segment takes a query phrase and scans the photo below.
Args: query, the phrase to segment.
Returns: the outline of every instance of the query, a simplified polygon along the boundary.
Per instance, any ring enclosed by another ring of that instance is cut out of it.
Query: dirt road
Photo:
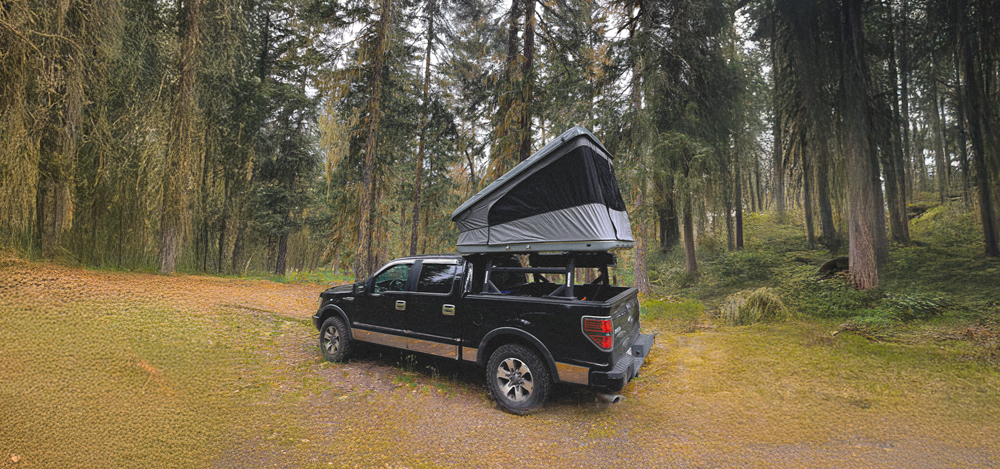
[[[0,406],[36,406],[43,413],[0,409],[0,467],[128,465],[140,454],[157,466],[205,467],[617,467],[1000,467],[1000,379],[995,369],[975,363],[958,363],[949,350],[870,343],[856,337],[832,337],[820,326],[809,323],[750,328],[707,327],[683,335],[654,322],[644,323],[645,330],[659,333],[643,375],[626,388],[620,404],[604,404],[591,392],[562,386],[542,411],[524,418],[501,413],[488,398],[481,369],[373,346],[360,346],[347,364],[323,362],[309,318],[321,286],[183,276],[97,272],[7,259],[0,268]],[[70,382],[48,388],[24,369],[49,366],[54,381],[92,359],[42,360],[31,341],[34,320],[54,314],[74,316],[76,322],[100,324],[94,340],[106,331],[123,331],[115,343],[129,349],[107,363],[120,368],[122,406],[101,407],[92,400],[69,413],[45,414],[48,405],[33,400],[71,399],[60,390]],[[135,427],[144,443],[105,443],[85,431],[113,435]],[[131,318],[166,314],[174,318],[159,335]],[[219,361],[210,373],[185,374],[185,350],[197,363]],[[47,426],[68,415],[67,424]]]

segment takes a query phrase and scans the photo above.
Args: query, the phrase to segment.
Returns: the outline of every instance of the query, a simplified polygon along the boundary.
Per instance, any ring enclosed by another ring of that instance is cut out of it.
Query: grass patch
[[[778,322],[790,319],[791,313],[786,307],[779,294],[775,289],[765,287],[759,289],[737,293],[729,298],[722,310],[722,318],[728,325],[747,325],[762,322]]]
[[[0,329],[4,331],[4,355],[0,369],[0,394],[5,405],[0,406],[0,439],[24,460],[41,467],[71,466],[144,467],[205,466],[225,442],[234,416],[245,412],[246,399],[261,391],[267,384],[250,378],[256,365],[252,351],[261,349],[262,339],[274,326],[274,320],[235,318],[233,313],[198,316],[164,307],[137,306],[117,311],[86,303],[75,303],[62,308],[31,309],[3,307]]]
[[[354,282],[354,275],[342,272],[336,273],[329,270],[322,269],[314,271],[307,271],[289,272],[284,275],[253,273],[249,273],[245,276],[239,278],[262,280],[267,280],[278,283],[287,284],[315,284],[334,285],[349,284]]]
[[[642,320],[653,320],[664,326],[668,330],[680,332],[685,332],[694,330],[699,322],[706,320],[705,307],[700,301],[691,299],[659,298],[661,299],[646,299],[642,301]]]

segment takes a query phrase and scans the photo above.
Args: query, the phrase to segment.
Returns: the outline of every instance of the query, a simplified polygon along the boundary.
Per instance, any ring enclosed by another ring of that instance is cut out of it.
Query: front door
[[[373,276],[364,295],[353,324],[353,337],[361,341],[377,343],[399,348],[405,348],[406,314],[410,297],[409,289],[411,271],[413,267],[413,261],[403,261],[389,264]]]

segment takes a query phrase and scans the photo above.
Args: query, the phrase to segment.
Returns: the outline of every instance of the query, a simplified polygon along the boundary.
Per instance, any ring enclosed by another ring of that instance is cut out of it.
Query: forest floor
[[[605,405],[592,392],[559,386],[543,410],[521,418],[498,411],[488,397],[481,369],[374,346],[359,346],[347,364],[324,362],[309,317],[314,312],[322,286],[196,276],[101,272],[8,258],[0,260],[0,467],[509,467],[603,467],[634,465],[642,467],[1000,467],[1000,374],[994,364],[975,359],[972,343],[953,336],[881,343],[848,333],[833,335],[836,324],[816,320],[730,328],[705,318],[679,330],[667,319],[646,320],[643,329],[658,335],[642,375],[624,388],[622,403]]]

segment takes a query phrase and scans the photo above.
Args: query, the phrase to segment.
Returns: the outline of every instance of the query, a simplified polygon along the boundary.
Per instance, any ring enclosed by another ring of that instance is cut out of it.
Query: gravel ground
[[[32,298],[49,304],[83,293],[90,301],[168,304],[200,313],[234,311],[255,318],[280,318],[259,352],[261,367],[246,378],[274,384],[248,397],[238,414],[230,415],[232,424],[221,451],[209,457],[211,467],[686,467],[792,467],[897,468],[1000,467],[1000,402],[996,371],[975,366],[958,378],[927,379],[888,389],[881,382],[899,382],[891,366],[873,370],[820,367],[809,359],[832,353],[829,339],[771,350],[771,330],[744,332],[707,327],[692,333],[659,332],[656,321],[644,323],[644,330],[659,334],[642,375],[623,390],[623,402],[607,405],[593,392],[559,385],[543,410],[523,418],[503,413],[489,400],[482,369],[425,356],[414,356],[387,348],[361,344],[345,364],[325,363],[317,345],[317,334],[308,319],[314,311],[321,286],[220,279],[208,277],[96,272],[10,261],[0,266],[3,276],[0,297]],[[0,467],[34,467],[13,453],[0,456]],[[780,365],[785,358],[810,365],[790,371]],[[810,326],[794,326],[789,334],[799,334]]]
[[[312,327],[290,329],[278,342],[287,382],[319,382],[305,391],[293,385],[278,392],[295,398],[274,397],[276,411],[287,418],[283,431],[296,434],[288,440],[247,441],[215,462],[217,467],[254,466],[290,467],[309,466],[411,467],[420,466],[469,467],[607,467],[633,465],[641,467],[798,467],[891,468],[1000,467],[1000,427],[995,420],[968,422],[950,415],[924,415],[920,410],[838,391],[835,384],[792,394],[779,383],[759,382],[757,388],[775,385],[771,392],[742,393],[726,386],[727,377],[712,367],[714,360],[725,361],[732,352],[719,344],[727,335],[713,331],[684,334],[660,333],[642,376],[623,390],[624,401],[608,405],[594,392],[560,385],[543,410],[524,418],[500,412],[488,397],[483,369],[426,356],[415,356],[373,344],[357,347],[348,363],[334,364],[323,362]],[[998,417],[995,406],[983,412]],[[301,319],[313,312],[291,313]]]

